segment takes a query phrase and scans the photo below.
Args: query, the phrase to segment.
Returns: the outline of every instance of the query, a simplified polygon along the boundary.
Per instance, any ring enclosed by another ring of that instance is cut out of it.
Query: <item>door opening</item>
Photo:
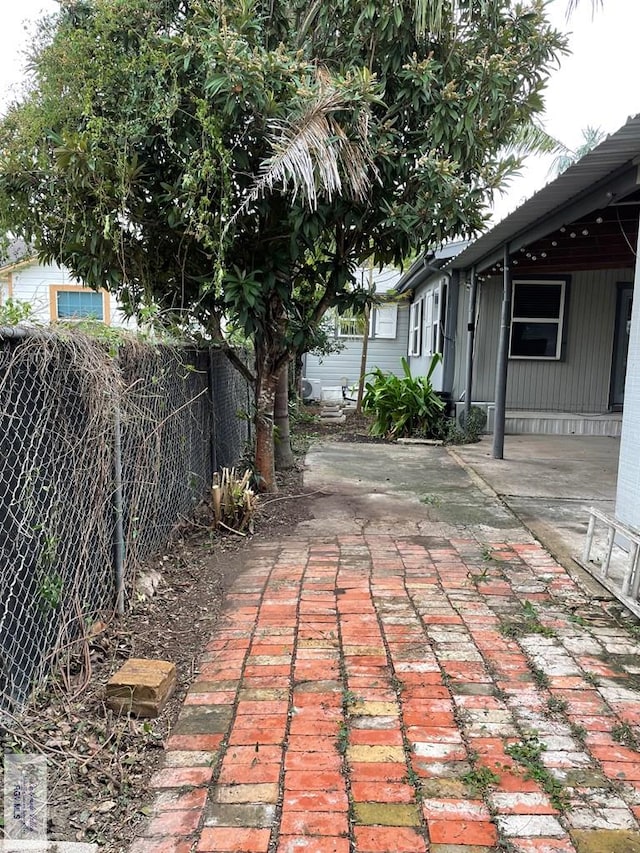
[[[630,333],[633,292],[633,286],[628,283],[620,283],[618,287],[615,328],[610,399],[610,406],[612,410],[621,410],[624,402],[624,393]]]

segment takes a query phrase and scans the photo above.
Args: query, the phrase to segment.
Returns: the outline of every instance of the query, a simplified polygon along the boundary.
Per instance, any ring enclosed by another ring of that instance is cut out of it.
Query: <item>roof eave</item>
[[[4,266],[0,266],[0,278],[3,278],[10,273],[14,271],[31,265],[37,261],[37,256],[34,255]]]

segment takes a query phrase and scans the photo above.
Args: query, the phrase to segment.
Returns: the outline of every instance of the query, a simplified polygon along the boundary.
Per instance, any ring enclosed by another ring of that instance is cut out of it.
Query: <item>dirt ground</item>
[[[124,853],[149,814],[147,782],[162,760],[164,742],[172,730],[186,692],[197,670],[199,659],[220,611],[227,581],[243,570],[244,553],[255,537],[278,536],[310,516],[314,494],[304,495],[302,484],[303,455],[309,444],[326,437],[344,441],[369,441],[366,418],[350,416],[345,424],[319,423],[316,409],[306,408],[292,430],[297,462],[295,469],[279,477],[279,494],[260,498],[254,533],[244,538],[212,531],[208,510],[204,506],[195,521],[181,524],[163,553],[146,565],[140,575],[155,571],[159,579],[155,592],[145,595],[140,586],[131,592],[127,617],[99,625],[82,659],[70,661],[63,676],[54,677],[22,714],[4,717],[0,729],[0,748],[4,752],[42,753],[48,761],[49,840],[96,842],[104,853]],[[158,719],[142,720],[115,715],[104,704],[105,685],[111,675],[130,657],[172,660],[178,668],[178,689]]]

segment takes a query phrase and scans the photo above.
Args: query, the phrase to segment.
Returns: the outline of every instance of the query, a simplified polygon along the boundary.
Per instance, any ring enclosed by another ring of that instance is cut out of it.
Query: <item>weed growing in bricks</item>
[[[345,711],[348,711],[353,705],[357,703],[358,698],[354,692],[348,689],[344,689],[342,697],[343,707]]]
[[[583,726],[572,722],[568,725],[570,725],[570,729],[572,737],[579,743],[582,745],[584,745],[587,732],[586,728]]]
[[[468,573],[468,577],[476,586],[480,583],[486,580],[488,576],[488,571],[489,567],[485,566],[482,572],[478,573]]]
[[[556,632],[551,628],[542,624],[533,605],[530,601],[526,600],[522,606],[522,613],[514,619],[502,620],[500,624],[500,631],[503,636],[514,639],[520,637],[532,634],[537,634],[549,638],[556,638]]]
[[[500,777],[489,768],[485,766],[477,766],[461,777],[461,781],[469,788],[474,795],[483,795],[492,788],[498,785],[500,781]]]
[[[547,705],[548,709],[551,714],[559,713],[563,713],[567,711],[568,707],[568,702],[565,700],[555,696],[551,696],[547,701]]]
[[[421,782],[421,778],[416,772],[413,767],[409,764],[406,777],[405,778],[406,783],[411,785],[418,791],[420,790]]]
[[[539,688],[544,689],[549,688],[550,684],[549,679],[546,673],[542,670],[534,665],[530,665],[534,681]]]
[[[340,755],[346,755],[349,739],[349,729],[345,722],[341,722],[339,726],[336,742],[336,748]]]
[[[614,740],[622,745],[640,752],[640,739],[636,734],[633,728],[628,723],[622,723],[613,727],[611,731],[611,735]]]
[[[569,806],[569,798],[566,789],[549,771],[542,762],[541,757],[546,748],[535,735],[526,736],[519,742],[507,745],[505,749],[506,753],[526,769],[528,778],[537,782],[549,796],[553,806],[561,811],[566,811]]]
[[[597,674],[593,672],[589,671],[585,671],[583,675],[584,679],[591,685],[596,687],[600,685],[600,680]]]

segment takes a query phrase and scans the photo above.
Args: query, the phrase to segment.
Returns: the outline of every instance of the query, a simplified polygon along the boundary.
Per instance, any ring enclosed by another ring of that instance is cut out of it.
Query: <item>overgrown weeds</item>
[[[527,776],[538,783],[549,796],[553,806],[561,811],[566,811],[569,806],[569,797],[565,788],[551,773],[544,765],[542,761],[542,755],[547,746],[540,742],[537,736],[533,734],[522,737],[520,742],[508,744],[505,750],[507,754],[524,767],[527,771]]]

